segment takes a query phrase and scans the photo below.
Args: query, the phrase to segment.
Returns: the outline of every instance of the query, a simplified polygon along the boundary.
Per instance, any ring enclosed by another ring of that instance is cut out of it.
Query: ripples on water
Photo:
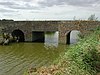
[[[45,45],[42,43],[14,43],[16,44],[12,44],[8,46],[0,46],[0,75],[22,75],[24,71],[30,67],[39,67],[45,65],[45,66],[49,65],[58,58],[60,54],[64,52],[65,47],[64,45],[60,45],[57,47],[54,46],[50,47],[49,45],[49,47]]]
[[[53,33],[48,34],[50,33],[46,33],[45,36],[45,43],[15,43],[11,44],[8,46],[0,46],[0,75],[23,75],[23,74],[26,70],[27,69],[31,67],[37,67],[35,68],[40,67],[45,65],[46,66],[47,66],[53,63],[53,61],[55,61],[60,55],[61,54],[65,52],[66,46],[67,45],[58,45],[58,32],[54,32],[56,33],[51,34]],[[72,34],[75,36],[77,36],[74,33]]]

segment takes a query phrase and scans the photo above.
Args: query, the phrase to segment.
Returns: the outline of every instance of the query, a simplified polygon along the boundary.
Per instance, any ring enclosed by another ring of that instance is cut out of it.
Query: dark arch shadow
[[[16,37],[19,43],[20,42],[24,42],[25,41],[24,34],[21,30],[17,29],[13,31],[12,34],[13,38],[15,38]]]
[[[32,31],[32,42],[45,42],[45,33],[42,31]]]
[[[70,35],[71,31],[67,33],[69,34],[66,35],[66,44],[70,44]]]
[[[66,41],[67,39],[66,44],[72,44],[77,43],[78,37],[75,36],[79,36],[77,35],[81,34],[81,32],[77,30],[71,30],[73,31],[69,31],[67,35],[66,33]]]

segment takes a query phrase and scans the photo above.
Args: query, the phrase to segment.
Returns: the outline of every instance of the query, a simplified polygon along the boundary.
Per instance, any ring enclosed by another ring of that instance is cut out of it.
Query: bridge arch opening
[[[32,31],[32,42],[44,42],[45,40],[45,33],[42,31]]]
[[[73,44],[77,43],[79,38],[79,34],[81,34],[81,32],[77,30],[73,30],[69,32],[68,33],[66,36],[66,40],[67,40],[66,44]]]
[[[24,34],[21,30],[17,29],[13,31],[12,34],[13,38],[17,41],[20,42],[24,42],[25,41]]]

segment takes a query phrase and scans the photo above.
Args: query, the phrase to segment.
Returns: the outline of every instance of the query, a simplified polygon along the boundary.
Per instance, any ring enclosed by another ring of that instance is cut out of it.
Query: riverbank
[[[99,28],[95,29],[95,30],[91,32],[92,33],[86,36],[83,37],[85,38],[80,38],[79,42],[77,44],[73,45],[70,46],[69,49],[68,48],[64,55],[61,56],[60,59],[58,59],[56,63],[48,67],[43,67],[36,69],[38,68],[30,68],[26,73],[25,71],[24,75],[96,75],[99,71],[100,73],[100,28]]]

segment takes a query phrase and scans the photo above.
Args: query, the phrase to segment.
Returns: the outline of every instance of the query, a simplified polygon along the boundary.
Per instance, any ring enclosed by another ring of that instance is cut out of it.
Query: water
[[[46,33],[45,36],[45,46],[49,47],[50,45],[50,47],[54,46],[57,47],[58,45],[58,39],[59,35],[58,37],[59,33],[57,32],[53,33]]]
[[[54,37],[59,33],[57,32],[53,34],[48,35],[50,34],[47,34],[45,35],[46,39],[45,38],[45,43],[15,43],[11,44],[8,46],[0,46],[0,75],[23,75],[23,74],[26,70],[27,69],[31,67],[34,67],[32,68],[36,67],[47,66],[51,64],[58,58],[59,58],[59,56],[65,52],[66,46],[67,45],[61,45],[59,44],[58,46],[58,37]]]
[[[74,44],[78,42],[79,38],[79,36],[77,35],[81,34],[81,32],[76,30],[72,30],[70,34],[70,44]]]

